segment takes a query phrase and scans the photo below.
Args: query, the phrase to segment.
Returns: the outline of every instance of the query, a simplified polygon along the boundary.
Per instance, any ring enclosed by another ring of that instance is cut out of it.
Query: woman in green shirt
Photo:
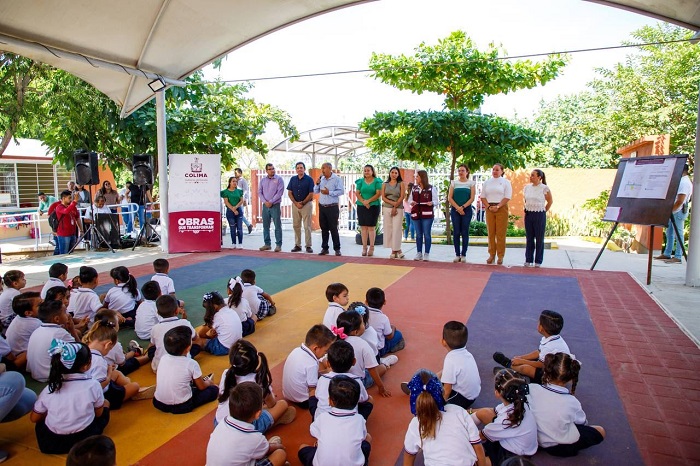
[[[451,182],[448,193],[448,200],[451,206],[450,213],[453,231],[453,241],[456,258],[452,262],[466,262],[466,255],[469,239],[469,230],[471,221],[473,214],[472,205],[475,198],[475,183],[469,177],[470,171],[466,165],[462,164],[458,168],[458,178]]]
[[[229,225],[233,247],[235,249],[242,249],[242,240],[243,236],[242,225],[242,212],[238,209],[244,205],[244,198],[243,191],[237,187],[238,182],[236,177],[230,177],[228,183],[228,187],[221,191],[220,195],[223,200],[226,207],[226,217]]]
[[[375,170],[372,165],[366,165],[363,172],[364,177],[355,181],[356,188],[357,206],[357,212],[358,222],[361,228],[362,248],[362,256],[373,256],[376,233],[376,227],[380,211],[380,201],[382,186],[382,180],[377,178]]]

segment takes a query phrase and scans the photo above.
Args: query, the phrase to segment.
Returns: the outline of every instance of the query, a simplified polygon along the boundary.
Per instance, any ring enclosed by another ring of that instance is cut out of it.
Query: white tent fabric
[[[623,9],[648,16],[671,23],[696,31],[700,30],[700,1],[696,0],[623,0],[619,1],[611,0],[586,0],[591,2]]]
[[[3,0],[0,4],[0,49],[44,62],[78,76],[104,93],[122,107],[122,117],[126,116],[155,96],[147,84],[160,75],[166,83],[174,84],[216,59],[245,44],[276,30],[319,14],[371,0],[119,0]]]

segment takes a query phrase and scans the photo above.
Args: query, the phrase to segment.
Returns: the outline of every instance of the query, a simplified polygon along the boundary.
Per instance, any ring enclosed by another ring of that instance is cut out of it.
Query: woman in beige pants
[[[512,187],[510,181],[503,177],[504,171],[503,165],[496,163],[492,169],[492,178],[484,182],[480,197],[481,197],[482,205],[486,206],[485,211],[485,216],[488,233],[488,247],[489,257],[486,264],[493,264],[496,256],[498,256],[497,264],[501,266],[505,254],[506,244],[506,233],[508,225],[508,203],[512,196]]]

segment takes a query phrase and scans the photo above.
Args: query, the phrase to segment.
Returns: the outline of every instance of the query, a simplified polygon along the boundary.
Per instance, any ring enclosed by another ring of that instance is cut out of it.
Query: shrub
[[[485,222],[477,221],[473,221],[470,223],[469,234],[471,236],[487,236],[487,227]]]

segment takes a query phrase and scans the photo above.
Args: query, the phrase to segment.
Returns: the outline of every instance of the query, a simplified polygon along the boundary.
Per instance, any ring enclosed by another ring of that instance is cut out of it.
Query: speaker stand
[[[108,245],[107,246],[112,253],[115,253],[114,249],[112,248],[110,243],[106,241],[105,237],[103,235],[96,226],[97,222],[97,216],[94,211],[94,202],[91,202],[90,207],[92,222],[88,228],[88,229],[83,232],[83,234],[78,237],[75,244],[67,254],[71,254],[90,232],[94,232],[97,237],[104,243]],[[91,201],[93,200],[92,185],[88,185],[90,197]],[[94,244],[94,236],[90,235],[90,240],[93,244],[92,245],[93,249],[97,249]]]

